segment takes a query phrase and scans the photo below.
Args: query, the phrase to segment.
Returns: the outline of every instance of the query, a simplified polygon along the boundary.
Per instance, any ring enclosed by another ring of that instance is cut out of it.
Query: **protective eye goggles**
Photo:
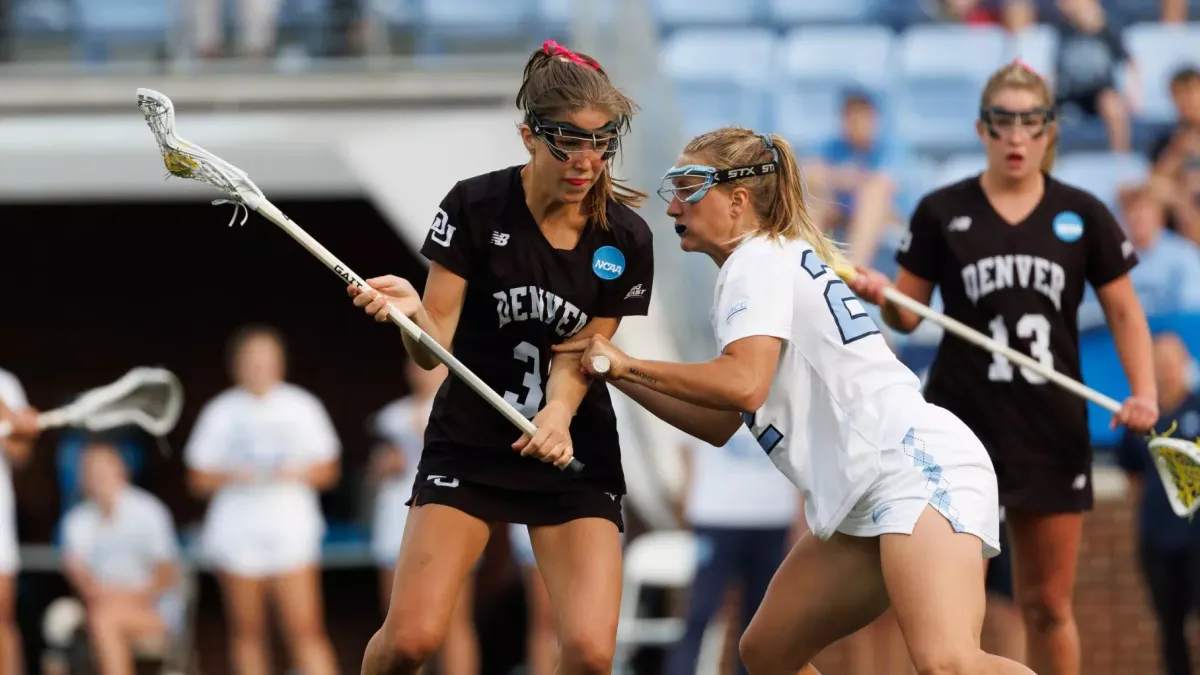
[[[584,153],[599,153],[605,162],[615,155],[619,146],[619,133],[625,120],[615,120],[595,130],[583,129],[567,122],[553,121],[542,121],[531,112],[526,112],[526,122],[532,132],[545,143],[553,156],[560,161],[565,162]]]
[[[1014,111],[999,107],[985,107],[980,109],[980,120],[992,138],[999,139],[1002,134],[1011,133],[1019,126],[1029,130],[1033,138],[1038,138],[1046,132],[1050,124],[1056,120],[1056,111],[1052,108],[1037,108],[1021,111]]]
[[[779,163],[779,153],[770,134],[759,135],[765,146],[772,154],[772,160],[768,162],[724,169],[703,165],[687,165],[670,169],[662,178],[662,186],[656,191],[660,197],[669,204],[677,197],[681,202],[694,203],[703,198],[712,186],[746,178],[752,178],[776,173]]]

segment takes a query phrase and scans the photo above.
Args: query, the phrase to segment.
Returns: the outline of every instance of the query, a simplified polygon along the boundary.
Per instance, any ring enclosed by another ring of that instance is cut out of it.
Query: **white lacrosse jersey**
[[[319,538],[325,526],[317,492],[308,484],[298,481],[278,481],[270,475],[283,468],[297,469],[331,461],[339,457],[342,447],[324,405],[313,394],[293,384],[282,382],[261,398],[240,387],[233,387],[215,397],[202,409],[185,450],[185,463],[190,469],[219,473],[246,471],[261,476],[261,482],[228,484],[213,497],[206,514],[205,538],[216,545],[227,536],[241,536],[250,531],[289,532],[301,536]]]
[[[175,562],[178,558],[178,548],[173,521],[169,511],[157,497],[135,486],[127,486],[117,499],[113,513],[107,517],[95,503],[89,500],[77,504],[65,516],[63,527],[63,546],[65,555],[80,561],[94,578],[105,585],[129,589],[143,587],[152,581],[158,564]]]
[[[766,402],[757,412],[742,415],[762,449],[804,495],[807,523],[816,536],[829,538],[880,472],[882,449],[899,446],[927,406],[921,394],[919,379],[896,358],[858,298],[806,242],[751,237],[744,241],[720,268],[711,318],[720,352],[737,340],[752,336],[774,336],[784,341],[775,374]]]

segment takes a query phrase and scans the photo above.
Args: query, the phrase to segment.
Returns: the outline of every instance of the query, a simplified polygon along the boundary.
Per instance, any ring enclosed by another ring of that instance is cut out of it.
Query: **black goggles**
[[[526,112],[526,122],[532,133],[542,140],[556,159],[565,162],[583,153],[599,153],[604,161],[611,159],[615,154],[619,146],[619,136],[624,120],[612,121],[597,129],[589,130],[581,128],[567,122],[541,120],[531,112]]]
[[[1056,110],[1051,107],[1041,107],[1018,111],[1010,110],[996,106],[980,108],[980,120],[992,138],[1000,138],[1001,134],[1012,133],[1018,126],[1029,130],[1033,138],[1038,138],[1044,134],[1048,128],[1056,119]]]

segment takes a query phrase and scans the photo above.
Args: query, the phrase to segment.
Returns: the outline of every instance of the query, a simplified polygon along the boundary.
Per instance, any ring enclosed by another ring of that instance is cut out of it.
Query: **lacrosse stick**
[[[363,279],[351,270],[327,249],[274,206],[244,172],[213,154],[181,138],[176,134],[173,104],[167,96],[151,89],[137,89],[138,104],[154,136],[168,171],[173,176],[196,180],[217,188],[228,195],[228,199],[213,201],[214,204],[231,203],[235,205],[234,221],[237,217],[236,208],[246,208],[241,223],[245,223],[250,210],[254,210],[283,230],[323,263],[344,281],[364,289],[369,288]],[[393,323],[432,353],[455,374],[523,433],[532,437],[537,431],[535,426],[435,340],[418,327],[413,321],[389,305],[388,316]],[[573,457],[563,468],[577,473],[583,469],[583,464]]]
[[[168,370],[158,368],[136,367],[115,382],[83,393],[67,406],[38,414],[38,424],[41,429],[65,427],[80,427],[93,431],[102,431],[131,424],[135,425],[158,437],[164,436],[173,429],[181,413],[183,400],[182,386],[176,376]],[[0,420],[0,438],[7,437],[13,429],[10,422]]]
[[[1118,414],[1122,406],[1120,402],[1092,389],[985,335],[905,295],[889,285],[882,293],[887,300],[941,326],[958,337],[1023,367],[1028,368],[1072,393],[1096,404],[1114,414]],[[1189,517],[1200,508],[1200,446],[1195,442],[1163,435],[1152,438],[1148,444],[1159,475],[1174,511],[1179,517]],[[835,271],[848,282],[858,274],[853,268],[841,267]]]

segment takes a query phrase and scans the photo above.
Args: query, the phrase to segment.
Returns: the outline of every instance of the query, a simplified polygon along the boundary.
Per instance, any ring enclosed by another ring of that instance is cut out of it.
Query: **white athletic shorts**
[[[320,530],[298,531],[285,528],[245,528],[241,529],[227,529],[221,532],[207,535],[204,542],[204,552],[209,561],[219,570],[240,576],[254,578],[274,576],[294,571],[302,567],[318,563],[320,559],[322,534]]]
[[[860,537],[874,537],[887,533],[911,534],[926,505],[932,506],[950,522],[956,531],[970,533],[983,541],[983,558],[990,558],[999,554],[1000,517],[996,474],[986,450],[976,436],[955,415],[930,404],[923,424],[912,429],[902,444],[882,450],[880,474],[837,528],[837,532]]]

